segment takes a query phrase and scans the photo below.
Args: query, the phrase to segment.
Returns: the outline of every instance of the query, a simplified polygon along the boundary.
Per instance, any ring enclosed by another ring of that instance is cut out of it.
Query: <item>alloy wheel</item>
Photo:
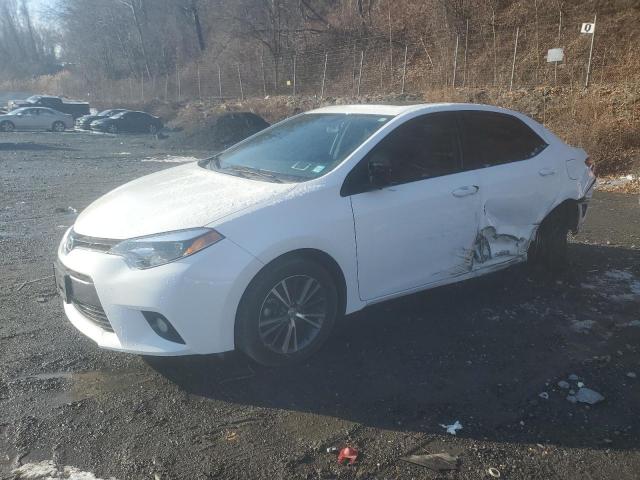
[[[65,125],[61,122],[54,122],[52,130],[55,132],[63,132],[65,129]]]
[[[15,126],[10,122],[2,122],[4,123],[0,124],[0,130],[6,132],[12,132],[15,130]]]
[[[316,339],[327,316],[328,303],[325,288],[317,279],[307,275],[296,275],[285,278],[272,287],[261,305],[258,324],[260,338],[265,347],[278,354],[291,354],[301,351],[312,343]]]

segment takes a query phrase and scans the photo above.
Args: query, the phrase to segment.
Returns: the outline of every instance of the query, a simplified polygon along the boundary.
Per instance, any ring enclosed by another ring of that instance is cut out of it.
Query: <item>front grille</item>
[[[107,239],[87,236],[79,234],[72,230],[69,236],[68,242],[72,248],[81,248],[103,252],[106,252],[121,241],[117,240]]]
[[[74,299],[73,302],[74,307],[86,318],[104,330],[113,333],[114,331],[104,311],[101,307],[98,307],[80,302]]]

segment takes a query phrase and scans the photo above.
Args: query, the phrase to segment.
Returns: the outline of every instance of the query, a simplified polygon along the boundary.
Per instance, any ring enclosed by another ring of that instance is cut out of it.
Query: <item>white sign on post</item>
[[[586,34],[593,34],[595,30],[595,23],[582,23],[581,29],[581,33]]]
[[[557,62],[562,62],[564,59],[564,52],[563,48],[552,48],[554,49],[549,49],[547,55],[546,59],[548,63]]]

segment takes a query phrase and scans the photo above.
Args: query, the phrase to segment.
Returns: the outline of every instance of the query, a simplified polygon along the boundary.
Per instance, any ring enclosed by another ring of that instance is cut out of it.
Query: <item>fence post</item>
[[[129,86],[129,99],[132,103],[134,97],[133,88],[132,77],[130,76],[128,80]]]
[[[267,93],[266,92],[266,83],[264,65],[264,60],[263,55],[262,53],[260,58],[261,64],[261,70],[263,89],[263,93],[266,98]]]
[[[594,42],[596,27],[597,14],[594,15],[593,29],[591,35],[591,40],[589,53],[588,64],[587,68],[585,84],[585,88],[588,88],[590,79],[591,67],[593,50]]]
[[[221,102],[223,97],[222,92],[221,75],[221,71],[219,63],[217,63],[218,80],[219,84],[219,95]]]
[[[465,44],[464,56],[463,79],[462,85],[464,88],[466,84],[467,68],[467,56],[468,46],[469,24],[469,19],[467,19],[466,22]]]
[[[511,75],[510,82],[510,86],[509,90],[512,91],[514,79],[515,69],[515,65],[517,53],[518,40],[519,36],[519,27],[516,28],[516,33],[514,45],[514,51],[512,65]]]
[[[177,101],[180,101],[181,93],[180,79],[179,70],[179,66],[176,62],[176,85]]]
[[[328,56],[328,52],[326,52],[325,55],[325,59],[324,63],[322,80],[321,87],[321,91],[320,98],[321,100],[324,96],[325,85]]]
[[[144,73],[143,71],[141,78],[141,102],[144,102],[145,97],[144,96]]]
[[[402,81],[401,92],[403,95],[405,91],[405,87],[406,69],[407,59],[408,45],[405,45],[404,57],[403,68]]]
[[[456,35],[456,39],[454,55],[453,72],[452,86],[455,88],[456,82],[457,60],[459,42],[459,35]]]
[[[197,63],[197,74],[198,90],[198,94],[199,100],[202,100],[201,86],[201,82],[200,69],[199,63]]]
[[[359,67],[359,71],[357,89],[357,96],[361,95],[360,94],[360,91],[362,75],[363,63],[364,52],[362,49],[361,54],[360,63]]]
[[[390,70],[390,74],[391,84],[393,84],[393,48],[392,39],[391,16],[391,11],[390,4],[391,4],[390,0],[388,0],[388,15],[389,37],[389,48]]]
[[[497,51],[496,44],[495,21],[495,11],[492,7],[492,30],[494,59],[493,78],[493,86],[497,86]]]
[[[296,59],[297,55],[294,55],[293,58],[293,95],[295,98],[296,94]]]
[[[167,101],[168,101],[168,90],[169,78],[169,74],[167,71],[165,74],[165,79],[164,100]]]
[[[242,82],[240,68],[239,62],[237,65],[237,69],[239,84],[241,99],[242,102],[244,99],[243,87]]]

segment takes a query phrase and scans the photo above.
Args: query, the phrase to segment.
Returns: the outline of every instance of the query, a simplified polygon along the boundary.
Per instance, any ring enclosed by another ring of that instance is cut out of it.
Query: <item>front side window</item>
[[[338,165],[359,146],[392,117],[383,115],[332,113],[310,113],[296,116],[262,131],[246,140],[211,158],[202,165],[214,170],[229,174],[275,181],[288,181],[299,182],[319,177],[330,171]]]
[[[484,111],[462,111],[461,115],[464,149],[464,167],[468,170],[483,168],[530,159],[538,154],[548,146],[534,131],[518,118],[504,113]]]
[[[383,168],[385,172],[384,184],[397,185],[461,172],[461,164],[459,150],[458,130],[455,114],[451,112],[437,112],[412,119],[399,126],[378,143],[356,167],[349,173],[341,191],[341,195],[351,195],[371,190],[372,186],[370,177],[372,169]],[[384,185],[377,185],[377,189]]]

